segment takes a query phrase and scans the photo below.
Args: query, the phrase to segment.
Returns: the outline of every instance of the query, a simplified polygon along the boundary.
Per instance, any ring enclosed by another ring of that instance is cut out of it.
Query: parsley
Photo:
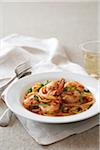
[[[29,88],[27,91],[27,93],[31,93],[32,92],[32,88]]]
[[[45,106],[44,107],[49,105],[47,104],[45,104],[43,103],[41,104],[30,105],[29,108],[31,110],[37,109],[41,106]]]
[[[30,105],[29,108],[31,110],[38,109],[40,107],[37,105]]]
[[[60,108],[62,113],[63,111],[64,113],[64,105],[62,104]]]
[[[91,92],[87,89],[85,89],[84,92],[89,93]]]
[[[80,102],[83,103],[84,102],[82,93],[80,96]]]
[[[35,101],[39,101],[39,100],[38,96],[34,95],[34,99]]]
[[[43,104],[38,104],[38,106],[44,106],[44,107],[49,105],[47,104],[41,103]]]
[[[81,112],[82,110],[79,106],[77,109],[78,112]]]
[[[43,83],[41,83],[39,88],[38,89],[38,93],[40,89],[44,86],[48,84],[50,82],[47,80]]]
[[[87,108],[89,109],[92,105],[92,104]]]
[[[41,83],[39,88],[38,89],[38,93],[39,91],[39,90],[45,85]]]
[[[76,87],[65,87],[64,90],[64,92],[73,91],[71,90],[76,90]]]
[[[43,85],[44,85],[44,86],[48,84],[49,82],[47,79]]]

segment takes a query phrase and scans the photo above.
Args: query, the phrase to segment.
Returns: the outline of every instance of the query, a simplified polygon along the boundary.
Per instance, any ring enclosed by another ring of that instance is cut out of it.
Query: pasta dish
[[[24,107],[28,110],[34,113],[42,115],[51,116],[67,116],[77,114],[85,111],[89,109],[95,102],[95,100],[91,91],[86,88],[80,83],[76,81],[67,81],[63,78],[62,78],[58,80],[47,80],[47,81],[43,83],[39,82],[35,83],[30,89],[29,88],[25,94],[23,102],[22,102]]]

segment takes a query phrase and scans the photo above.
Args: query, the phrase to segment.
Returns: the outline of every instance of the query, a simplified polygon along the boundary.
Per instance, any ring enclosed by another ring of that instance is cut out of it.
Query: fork
[[[3,86],[0,88],[0,96],[3,101],[4,101],[3,91],[17,78],[19,79],[32,73],[31,70],[32,67],[31,66],[29,62],[27,62],[29,61],[25,62],[19,65],[15,68],[15,76],[10,80]],[[8,108],[2,115],[0,118],[0,126],[4,127],[9,125],[11,119],[12,113],[10,109]]]
[[[15,76],[4,85],[0,88],[0,96],[2,93],[9,85],[10,84],[17,78],[19,79],[24,76],[24,73],[25,75],[27,71],[28,72],[31,68],[31,66],[29,62],[27,62],[29,61],[25,62],[19,65],[15,68]]]

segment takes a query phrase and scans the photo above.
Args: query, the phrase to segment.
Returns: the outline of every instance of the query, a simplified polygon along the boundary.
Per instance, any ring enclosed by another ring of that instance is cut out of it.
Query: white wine
[[[98,78],[100,78],[100,41],[88,41],[88,42],[81,44],[80,47],[82,49],[84,58],[84,66],[88,74],[89,74],[93,77]]]
[[[88,74],[89,74],[94,77],[100,78],[100,53],[96,52],[98,53],[94,52],[92,52],[84,51],[84,55],[83,53],[84,57],[84,66]]]

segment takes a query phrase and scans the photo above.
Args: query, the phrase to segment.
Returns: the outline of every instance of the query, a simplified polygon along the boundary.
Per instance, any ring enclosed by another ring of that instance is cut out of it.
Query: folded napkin
[[[47,72],[54,71],[60,71],[64,70],[65,71],[69,71],[75,73],[81,73],[79,74],[87,75],[87,74],[84,69],[80,66],[69,61],[67,53],[67,50],[64,49],[56,38],[44,39],[38,39],[31,37],[19,35],[12,35],[7,37],[0,40],[0,77],[1,79],[11,77],[14,75],[14,69],[16,66],[24,61],[30,60],[31,63],[33,67],[33,73]],[[48,124],[40,123],[30,120],[27,119],[20,116],[16,115],[27,131],[39,144],[46,145],[56,142],[69,136],[73,134],[77,134],[87,130],[97,125],[99,121],[98,116],[98,115],[94,117],[87,120],[75,123],[65,124]],[[9,116],[9,111],[8,114]],[[8,118],[3,118],[6,119]]]

